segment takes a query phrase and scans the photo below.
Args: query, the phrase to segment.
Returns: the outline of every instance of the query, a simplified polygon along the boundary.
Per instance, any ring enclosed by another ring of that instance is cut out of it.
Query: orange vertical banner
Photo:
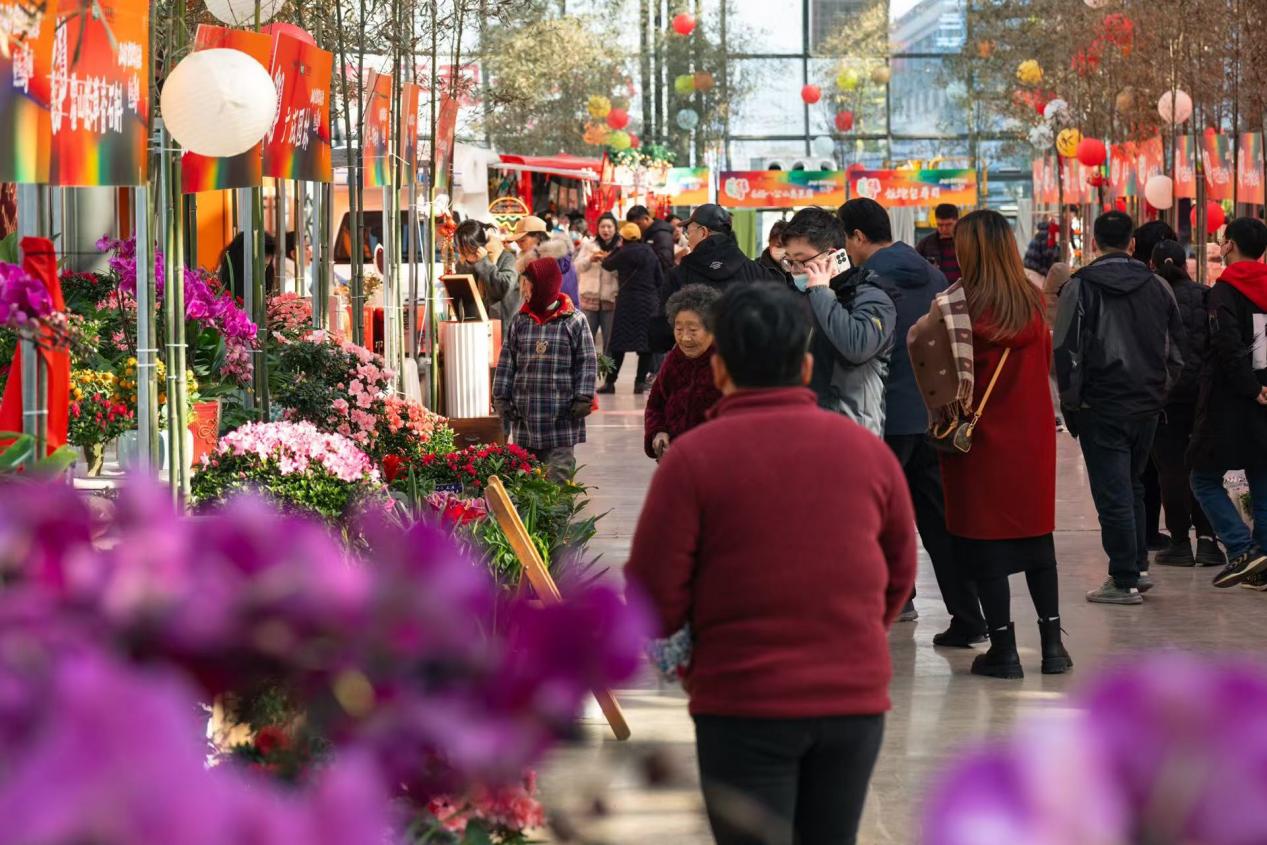
[[[49,0],[45,9],[20,7],[14,0],[0,0],[0,13],[9,23],[0,33],[0,182],[45,183],[49,180],[51,163],[50,74],[56,23],[56,1]]]
[[[398,153],[401,163],[402,185],[408,185],[417,183],[419,167],[419,142],[418,119],[421,96],[421,86],[415,83],[401,83],[400,92],[400,120],[398,144]]]
[[[275,37],[271,71],[279,96],[277,113],[273,124],[263,140],[262,172],[265,176],[304,181],[329,182],[333,180],[330,115],[333,55],[304,40],[285,34],[279,34]]]
[[[371,72],[365,94],[365,114],[362,128],[363,180],[364,187],[380,187],[390,184],[390,169],[388,165],[391,142],[391,116],[392,76]]]

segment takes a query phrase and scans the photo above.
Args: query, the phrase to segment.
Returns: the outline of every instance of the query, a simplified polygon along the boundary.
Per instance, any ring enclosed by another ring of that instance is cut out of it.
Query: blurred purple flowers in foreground
[[[448,536],[424,524],[405,529],[379,521],[362,527],[368,547],[352,554],[318,524],[279,514],[261,499],[243,498],[204,518],[178,517],[165,490],[136,482],[122,489],[111,519],[94,518],[85,499],[66,486],[0,485],[0,815],[6,820],[0,841],[135,843],[388,841],[371,832],[388,798],[418,811],[435,795],[459,791],[472,783],[515,783],[556,738],[568,732],[590,689],[613,686],[631,676],[639,664],[645,619],[605,587],[590,588],[554,609],[504,600],[481,565],[461,555]],[[196,704],[223,695],[247,697],[264,688],[282,690],[301,715],[294,721],[330,749],[301,771],[299,789],[276,814],[277,831],[216,836],[225,824],[263,825],[258,807],[280,805],[278,794],[244,787],[242,767],[228,764],[204,772]],[[284,826],[311,823],[320,814],[322,835],[291,834]],[[129,826],[127,835],[99,827],[115,823]],[[394,792],[370,787],[371,782],[400,785]],[[356,829],[336,836],[342,822]]]
[[[1010,739],[967,754],[945,772],[927,802],[922,842],[928,845],[1260,845],[1267,840],[1267,672],[1262,664],[1237,659],[1169,653],[1135,657],[1131,664],[1109,671],[1070,701],[1071,709],[1024,721]]]

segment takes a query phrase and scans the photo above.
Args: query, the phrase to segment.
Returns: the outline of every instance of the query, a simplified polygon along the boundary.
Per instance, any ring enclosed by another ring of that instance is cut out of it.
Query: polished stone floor
[[[1267,595],[1243,589],[1217,590],[1210,586],[1211,570],[1153,568],[1157,586],[1143,607],[1110,607],[1086,604],[1083,594],[1103,581],[1106,568],[1077,443],[1062,435],[1060,443],[1056,543],[1060,563],[1062,614],[1076,668],[1069,676],[1042,676],[1037,669],[1038,632],[1022,576],[1013,578],[1013,606],[1026,676],[1020,683],[977,678],[967,673],[974,652],[931,648],[931,637],[948,622],[929,564],[921,552],[917,622],[896,625],[890,638],[895,674],[884,748],[874,776],[859,841],[863,843],[918,843],[918,815],[927,780],[965,744],[1007,729],[1017,717],[1040,708],[1060,708],[1068,690],[1098,668],[1142,650],[1171,647],[1205,650],[1260,652],[1267,637]],[[694,844],[711,842],[698,793],[692,728],[681,689],[661,687],[648,675],[642,684],[618,693],[634,735],[628,743],[615,743],[600,721],[587,720],[582,740],[557,751],[541,770],[542,797],[549,808],[588,842]],[[603,410],[590,419],[589,442],[577,449],[583,481],[593,486],[593,506],[603,513],[597,547],[613,578],[618,579],[654,465],[642,452],[642,402],[625,382],[616,396],[602,397]]]

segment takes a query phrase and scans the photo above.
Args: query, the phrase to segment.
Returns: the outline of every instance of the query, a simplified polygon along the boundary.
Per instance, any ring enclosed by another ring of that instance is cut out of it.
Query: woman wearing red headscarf
[[[591,412],[597,377],[597,362],[594,341],[587,322],[568,296],[560,292],[563,280],[557,261],[548,257],[531,262],[525,269],[522,284],[523,306],[511,322],[498,364],[493,389],[494,407],[507,424],[514,442],[531,452],[549,467],[550,476],[556,480],[569,479],[575,470],[574,445],[587,439],[584,420]]]

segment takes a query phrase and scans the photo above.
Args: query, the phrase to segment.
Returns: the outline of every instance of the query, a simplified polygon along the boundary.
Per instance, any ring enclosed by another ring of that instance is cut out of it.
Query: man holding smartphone
[[[893,299],[873,274],[850,266],[846,249],[846,232],[835,214],[820,208],[806,208],[794,215],[782,233],[785,250],[784,266],[792,274],[795,287],[807,296],[813,320],[811,351],[814,361],[810,386],[817,396],[821,407],[843,414],[882,438],[885,427],[885,382],[893,349],[897,311]]]

